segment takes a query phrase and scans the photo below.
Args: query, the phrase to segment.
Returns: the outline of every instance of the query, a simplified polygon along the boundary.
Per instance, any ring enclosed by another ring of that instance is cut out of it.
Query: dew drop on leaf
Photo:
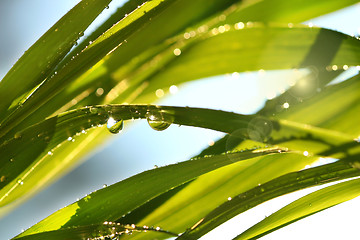
[[[148,123],[151,128],[157,131],[162,131],[166,129],[170,126],[172,122],[170,117],[166,117],[166,115],[163,115],[163,113],[159,111],[152,111],[154,112],[148,111],[146,114],[146,118]]]
[[[15,133],[14,138],[16,139],[20,139],[22,136],[20,132],[16,132],[18,133]]]
[[[116,134],[120,132],[123,128],[123,121],[121,118],[120,120],[116,120],[112,117],[109,117],[108,121],[107,122],[107,129],[108,129],[110,133]]]

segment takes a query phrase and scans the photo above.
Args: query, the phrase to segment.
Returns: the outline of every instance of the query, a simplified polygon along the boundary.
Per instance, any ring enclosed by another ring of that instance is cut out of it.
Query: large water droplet
[[[160,111],[148,111],[146,114],[146,118],[150,127],[155,130],[160,131],[162,131],[168,128],[171,124],[173,122],[170,116],[168,117],[165,115]]]
[[[116,134],[120,132],[123,128],[123,121],[121,118],[120,120],[116,120],[112,117],[109,117],[108,121],[107,122],[107,129],[108,129],[110,133]]]

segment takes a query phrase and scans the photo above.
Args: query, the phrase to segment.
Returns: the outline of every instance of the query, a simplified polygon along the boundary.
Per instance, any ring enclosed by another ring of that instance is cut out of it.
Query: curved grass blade
[[[299,220],[316,213],[341,203],[352,199],[360,195],[360,189],[359,187],[360,181],[359,177],[358,179],[351,180],[327,187],[307,195],[291,203],[263,220],[247,230],[235,238],[233,239],[256,239]]]
[[[299,23],[337,10],[357,3],[356,0],[339,1],[335,0],[328,1],[324,0],[316,1],[292,1],[276,0],[272,1],[267,0],[263,1],[248,1],[245,3],[239,3],[235,12],[227,16],[227,20],[232,23],[235,23],[239,21],[253,21],[272,22]]]
[[[55,75],[51,78],[47,79],[44,83],[31,94],[22,105],[14,110],[2,123],[0,127],[0,136],[3,136],[33,112],[49,100],[53,96],[66,87],[69,83],[73,81],[97,62],[120,46],[123,45],[127,37],[131,35],[133,32],[142,27],[149,21],[149,18],[153,17],[163,11],[172,1],[160,0],[156,0],[147,2],[128,16],[108,30],[101,36],[91,44],[68,64]]]
[[[356,53],[360,51],[360,41],[355,38],[329,30],[300,26],[291,28],[285,27],[269,27],[259,23],[254,23],[249,27],[244,27],[240,29],[237,26],[225,25],[209,30],[196,40],[191,39],[187,39],[182,40],[181,44],[175,45],[166,51],[166,56],[171,53],[173,56],[172,61],[165,66],[168,66],[160,71],[155,68],[151,76],[145,79],[152,83],[143,91],[142,95],[151,94],[156,90],[166,87],[170,78],[172,84],[177,84],[195,79],[235,72],[277,69],[285,69],[300,68],[309,66],[307,59],[329,55],[329,47],[333,51],[330,58],[326,58],[319,68],[325,71],[326,65],[336,65],[342,67],[343,65],[352,66],[360,65],[360,55]],[[175,49],[178,49],[178,55],[174,54]],[[316,44],[315,50],[311,47]],[[160,54],[157,59],[162,59]],[[221,57],[221,62],[218,61],[220,55]],[[334,48],[331,44],[337,45]],[[321,47],[318,46],[327,46],[327,48]]]
[[[13,101],[28,91],[34,88],[44,80],[50,74],[61,59],[68,53],[71,48],[82,35],[85,30],[97,16],[112,0],[101,1],[85,0],[79,3],[62,18],[51,28],[28,50],[24,54],[0,82],[0,115],[3,120],[4,113]]]
[[[51,161],[54,150],[58,151],[64,145],[72,144],[78,135],[84,134],[88,129],[103,125],[111,117],[117,121],[138,118],[147,118],[168,124],[176,124],[201,127],[233,134],[237,138],[251,139],[261,142],[269,137],[269,142],[275,142],[279,145],[290,146],[297,150],[302,150],[305,146],[308,155],[317,154],[331,155],[344,152],[352,154],[359,151],[359,145],[348,136],[337,132],[312,127],[308,125],[295,123],[287,121],[276,121],[253,115],[242,115],[233,113],[207,109],[157,106],[145,105],[107,105],[101,106],[88,107],[68,112],[48,119],[15,134],[10,140],[3,142],[0,146],[0,150],[3,154],[0,159],[1,165],[0,174],[4,180],[0,183],[2,187],[0,191],[0,205],[3,206],[24,194],[29,186],[29,179],[36,175],[37,169],[49,169],[51,174],[55,171],[60,171],[63,166],[57,162]],[[339,147],[333,152],[325,152],[334,147]],[[22,151],[18,151],[18,146],[22,146]]]
[[[136,175],[118,183],[94,192],[86,197],[71,205],[60,210],[21,234],[20,236],[54,230],[66,227],[85,225],[104,222],[105,221],[114,221],[130,211],[143,204],[162,193],[191,180],[203,174],[226,165],[231,164],[235,162],[252,158],[274,154],[279,154],[279,149],[265,149],[262,151],[255,151],[251,150],[243,152],[239,152],[228,155],[219,155],[196,159],[151,170]]]
[[[146,226],[140,227],[133,224],[129,225],[124,225],[119,223],[106,221],[105,223],[99,224],[81,226],[77,226],[68,228],[64,228],[59,230],[49,231],[28,235],[21,237],[16,237],[12,239],[25,240],[49,240],[47,239],[56,240],[82,240],[86,239],[89,240],[112,239],[116,239],[123,235],[130,235],[137,232],[145,233],[154,231],[161,234],[169,236],[178,236],[177,234],[164,230],[159,227],[154,228]]]
[[[196,239],[233,217],[266,201],[285,194],[309,187],[319,185],[352,177],[359,176],[360,172],[358,170],[351,167],[348,162],[344,161],[338,162],[321,166],[287,174],[256,187],[231,198],[231,200],[224,203],[202,218],[192,227],[177,239]]]

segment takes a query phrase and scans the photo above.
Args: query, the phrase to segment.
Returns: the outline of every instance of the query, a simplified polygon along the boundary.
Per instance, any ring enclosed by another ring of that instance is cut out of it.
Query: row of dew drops
[[[161,229],[159,226],[155,227],[150,227],[146,225],[139,227],[134,224],[129,225],[129,224],[125,225],[125,226],[119,223],[105,221],[102,226],[110,227],[111,233],[107,235],[107,231],[102,232],[101,229],[97,234],[96,232],[97,237],[91,237],[86,239],[89,240],[102,240],[109,239],[114,240],[118,239],[123,235],[125,234],[130,235],[135,231],[136,232],[145,232],[149,231],[164,232],[170,233]],[[172,233],[170,234],[172,235],[176,235]]]
[[[156,110],[154,111],[148,110],[145,115],[146,119],[148,123],[151,128],[157,131],[162,131],[168,128],[172,124],[173,120],[169,115],[165,114],[160,110]],[[124,122],[122,119],[116,118],[110,115],[107,121],[106,125],[109,132],[113,134],[117,134],[123,130]],[[94,114],[98,112],[98,108],[90,107],[90,112]],[[23,179],[20,178],[17,180],[17,184],[22,185],[24,184]],[[70,136],[66,140],[70,142],[74,142],[75,138]],[[53,156],[53,149],[47,152],[47,156]],[[0,177],[0,182],[6,182],[6,176]],[[84,130],[80,130],[82,131],[76,134],[77,135],[84,134],[88,133]],[[103,125],[97,125],[93,127],[99,127]],[[10,163],[14,161],[13,159],[10,159]],[[135,111],[136,114],[139,114],[139,111]],[[60,147],[60,143],[57,147]]]
[[[147,111],[145,115],[146,119],[148,123],[151,128],[157,131],[162,131],[168,128],[172,123],[173,122],[170,116],[163,114],[160,110],[158,111]],[[107,128],[110,133],[116,134],[122,131],[124,124],[123,120],[122,119],[118,119],[111,116],[110,116],[107,121]]]

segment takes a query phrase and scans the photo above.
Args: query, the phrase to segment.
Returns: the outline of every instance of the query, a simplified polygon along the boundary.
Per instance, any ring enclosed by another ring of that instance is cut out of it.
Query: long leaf
[[[52,161],[52,155],[62,147],[70,144],[77,139],[77,135],[85,135],[87,129],[103,125],[111,118],[115,121],[121,121],[134,118],[147,118],[151,127],[160,131],[159,126],[167,126],[172,123],[207,128],[228,133],[236,132],[235,137],[250,138],[260,142],[269,138],[284,146],[290,146],[297,150],[304,151],[304,146],[309,154],[323,154],[327,156],[343,152],[359,152],[359,146],[349,136],[336,132],[312,127],[287,121],[275,121],[252,115],[243,115],[220,111],[205,109],[173,107],[161,107],[142,105],[108,105],[104,106],[87,107],[82,109],[71,111],[49,119],[15,134],[11,139],[1,144],[0,149],[4,153],[0,160],[2,164],[0,174],[5,180],[1,182],[0,201],[2,207],[25,193],[32,185],[36,185],[39,178],[38,174],[51,176],[55,172],[60,171],[64,167],[56,162]],[[330,148],[335,146],[339,147],[336,151],[325,152]],[[21,152],[17,150],[19,145],[24,146]],[[30,141],[35,145],[27,145]],[[42,171],[50,171],[46,174]],[[275,126],[270,128],[267,126]]]
[[[114,221],[133,209],[164,192],[193,179],[203,174],[226,165],[239,161],[261,156],[265,156],[271,154],[279,154],[278,149],[265,150],[263,151],[250,151],[234,153],[230,157],[226,155],[220,155],[196,159],[147,171],[95,192],[77,202],[66,207],[60,210],[31,228],[19,236],[21,236],[58,229],[62,227],[67,227],[92,224],[107,221]]]
[[[352,199],[360,195],[360,189],[359,187],[360,179],[353,180],[350,180],[345,182],[330,186],[307,195],[291,203],[263,220],[235,238],[236,239],[256,239],[289,224],[326,209],[341,203]]]
[[[100,1],[86,0],[80,2],[51,28],[28,50],[24,54],[8,73],[0,83],[0,115],[3,120],[4,113],[10,105],[12,101],[41,83],[50,74],[61,59],[68,53],[71,48],[82,35],[86,29],[97,16],[112,0]]]
[[[48,231],[35,234],[28,235],[14,239],[25,240],[45,240],[49,239],[56,240],[64,240],[62,239],[71,240],[96,239],[104,239],[109,238],[111,239],[119,237],[126,234],[129,235],[138,232],[144,233],[154,231],[158,233],[169,236],[178,236],[176,234],[163,230],[159,227],[154,228],[146,226],[140,227],[133,225],[124,225],[119,223],[107,221],[101,224],[97,224],[82,226],[71,227],[53,231]]]
[[[276,197],[295,191],[309,187],[360,175],[359,174],[358,170],[353,168],[346,162],[338,162],[336,163],[330,164],[297,172],[287,174],[261,185],[239,195],[232,197],[230,201],[224,203],[215,209],[203,218],[186,232],[178,238],[180,239],[196,239],[233,217],[251,208]]]

